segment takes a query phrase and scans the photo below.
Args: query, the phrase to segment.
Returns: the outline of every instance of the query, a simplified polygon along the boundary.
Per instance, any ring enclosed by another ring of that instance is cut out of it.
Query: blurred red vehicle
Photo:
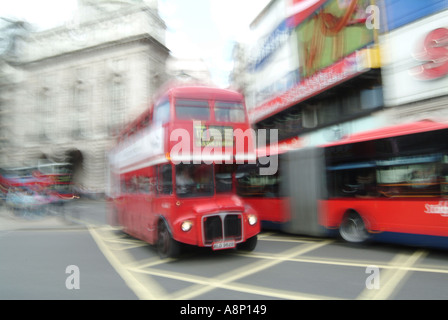
[[[241,194],[257,211],[263,221],[291,233],[316,236],[334,235],[335,230],[346,241],[357,243],[373,240],[443,247],[448,247],[448,124],[429,121],[412,123],[394,126],[352,135],[335,143],[316,147],[303,148],[279,154],[279,174],[268,179],[254,178],[250,187],[260,189],[259,195]]]
[[[116,145],[110,153],[110,193],[113,214],[127,233],[157,246],[161,257],[175,257],[180,251],[181,243],[201,247],[209,247],[215,250],[238,247],[251,250],[255,248],[260,227],[255,211],[245,204],[235,193],[235,162],[243,163],[250,158],[255,159],[255,155],[250,146],[250,140],[239,145],[234,136],[235,132],[245,132],[250,129],[242,95],[232,91],[201,86],[175,87],[168,90],[157,99],[155,104],[129,125],[121,134]],[[252,135],[247,135],[246,139],[252,139]]]

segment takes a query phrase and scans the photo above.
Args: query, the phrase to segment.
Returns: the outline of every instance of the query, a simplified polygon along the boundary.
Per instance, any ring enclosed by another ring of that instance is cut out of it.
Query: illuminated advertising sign
[[[384,62],[382,71],[383,77],[385,102],[387,106],[395,106],[442,96],[448,95],[448,9],[436,14],[414,22],[380,37],[380,41],[384,44],[383,57]]]
[[[363,50],[354,52],[336,63],[326,68],[303,80],[292,88],[258,107],[249,111],[250,122],[254,123],[286,109],[319,93],[329,89],[339,84],[365,72],[366,68],[367,50]]]
[[[412,70],[415,76],[425,80],[434,80],[448,75],[448,28],[438,28],[429,32],[421,44],[420,52],[416,54],[416,59],[422,61],[422,64]]]
[[[288,14],[290,21],[290,25],[295,27],[302,22],[312,14],[328,0],[290,0],[288,10]]]
[[[381,29],[386,32],[393,30],[408,24],[435,13],[448,9],[448,0],[396,0],[392,1],[386,0],[376,0],[377,4],[382,8],[384,8],[387,18]]]
[[[297,39],[299,69],[297,78],[301,80],[286,91],[266,101],[249,111],[252,122],[260,121],[311,97],[365,72],[372,68],[379,68],[379,63],[374,61],[375,54],[371,48],[375,38],[375,30],[366,26],[369,16],[368,7],[372,5],[370,0],[290,0],[286,25],[290,28],[294,28],[293,36]]]
[[[297,49],[296,38],[294,34],[294,27],[286,16],[286,0],[278,0],[272,2],[257,18],[251,25],[252,33],[251,38],[256,41],[249,46],[248,53],[249,52],[247,69],[248,85],[246,89],[246,104],[249,108],[257,106],[286,91],[296,85],[299,80]]]
[[[267,60],[281,47],[287,42],[291,33],[292,29],[285,20],[278,25],[276,29],[265,39],[259,48],[257,55],[253,61],[249,65],[249,71],[255,72],[262,68]]]
[[[329,0],[297,27],[297,33],[301,71],[301,77],[308,77],[320,70],[333,64],[357,50],[361,49],[374,42],[374,30],[366,27],[366,22],[369,16],[367,8],[371,5],[371,0]]]

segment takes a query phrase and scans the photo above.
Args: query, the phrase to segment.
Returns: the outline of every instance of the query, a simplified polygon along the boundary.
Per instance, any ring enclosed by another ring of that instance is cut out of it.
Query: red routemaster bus
[[[255,155],[243,96],[235,92],[222,89],[198,86],[175,87],[168,90],[156,100],[155,104],[129,125],[121,134],[116,145],[110,153],[110,194],[112,207],[119,224],[130,235],[156,245],[161,257],[174,257],[180,252],[181,244],[212,248],[216,250],[236,247],[248,250],[255,249],[260,226],[256,212],[236,195],[235,176],[236,163],[242,164],[248,161],[254,161]]]
[[[353,135],[335,143],[322,146],[306,148],[279,154],[279,174],[277,180],[273,181],[278,192],[272,199],[271,207],[253,206],[259,211],[268,208],[275,211],[260,213],[260,218],[273,222],[281,223],[281,229],[292,233],[315,236],[332,235],[336,230],[345,241],[357,243],[371,239],[375,240],[423,245],[448,247],[448,124],[424,121],[394,126]],[[269,199],[266,191],[258,202]],[[257,202],[255,197],[251,202]]]

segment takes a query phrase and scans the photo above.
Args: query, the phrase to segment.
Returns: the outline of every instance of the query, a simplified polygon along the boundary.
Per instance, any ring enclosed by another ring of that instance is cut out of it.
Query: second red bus
[[[442,247],[448,247],[448,124],[426,121],[413,123],[393,126],[354,135],[328,145],[300,149],[279,154],[279,172],[273,177],[254,176],[256,165],[240,167],[241,175],[238,185],[239,194],[259,213],[260,218],[270,227],[274,226],[291,233],[315,236],[333,235],[336,231],[345,241],[357,243],[373,240]],[[251,171],[253,178],[249,179]]]

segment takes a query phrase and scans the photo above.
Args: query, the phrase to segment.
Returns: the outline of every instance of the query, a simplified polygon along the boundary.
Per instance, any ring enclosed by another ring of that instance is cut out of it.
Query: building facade
[[[3,122],[9,123],[5,138],[7,142],[0,157],[0,167],[33,165],[40,160],[73,163],[74,184],[83,192],[102,194],[105,190],[107,163],[107,152],[121,128],[148,107],[152,98],[159,86],[167,80],[165,65],[170,52],[165,46],[165,24],[157,13],[157,1],[100,1],[78,0],[78,14],[74,20],[61,27],[30,34],[16,63],[12,97],[4,107],[7,111],[3,116]]]
[[[398,123],[428,119],[448,122],[448,75],[447,16],[448,4],[447,0],[413,1],[376,1],[366,0],[352,1],[330,0],[309,1],[305,0],[272,0],[252,24],[255,41],[247,46],[247,75],[242,75],[247,83],[245,91],[250,117],[255,129],[277,129],[280,145],[299,147],[314,146],[336,141],[345,136]]]
[[[253,32],[263,34],[249,51],[255,53],[250,55],[248,70],[254,74],[254,79],[248,87],[249,115],[255,129],[278,129],[278,141],[297,146],[300,137],[300,146],[310,146],[334,141],[361,128],[367,129],[365,121],[374,113],[384,107],[381,80],[381,70],[378,61],[378,47],[376,30],[366,27],[368,16],[367,9],[371,4],[370,0],[351,1],[325,0],[313,1],[291,0],[273,0],[253,24],[256,28]]]

